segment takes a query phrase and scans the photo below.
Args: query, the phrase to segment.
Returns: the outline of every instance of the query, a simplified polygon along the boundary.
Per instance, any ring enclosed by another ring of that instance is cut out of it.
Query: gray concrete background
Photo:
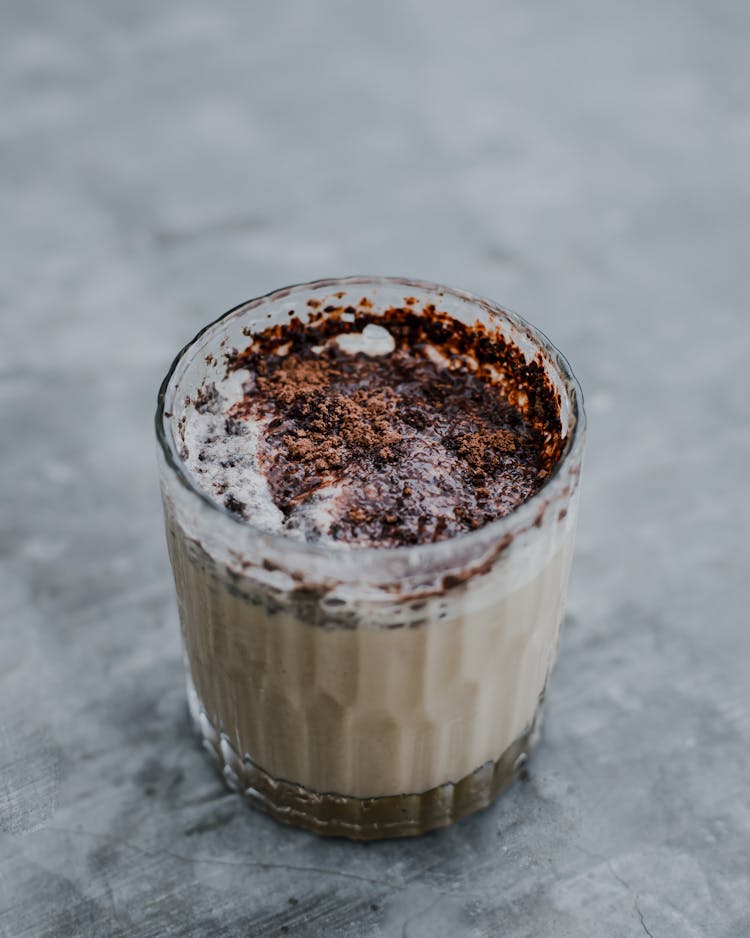
[[[0,498],[0,935],[36,935],[560,936],[750,936],[750,578],[748,262],[750,258],[750,5],[740,2],[396,2],[180,3],[4,0],[0,14]],[[151,422],[157,386],[175,351],[204,323],[240,301],[283,284],[321,276],[368,272],[422,276],[486,294],[532,318],[567,353],[584,386],[591,421],[577,557],[545,733],[530,774],[494,807],[448,831],[413,841],[366,846],[322,840],[278,826],[226,792],[194,741],[187,722],[175,605],[161,526]]]

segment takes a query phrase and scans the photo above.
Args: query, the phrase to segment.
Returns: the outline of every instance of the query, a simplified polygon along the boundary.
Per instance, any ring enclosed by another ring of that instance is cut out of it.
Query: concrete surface
[[[0,935],[35,935],[558,936],[750,936],[750,634],[748,320],[750,113],[749,5],[739,2],[427,2],[180,3],[5,0],[0,31],[0,472]],[[195,743],[187,722],[175,605],[161,526],[151,422],[157,386],[175,351],[204,323],[243,299],[295,280],[362,272],[422,276],[487,294],[533,319],[569,355],[586,391],[590,426],[579,541],[566,624],[543,740],[530,774],[493,808],[451,830],[415,841],[368,846],[329,842],[282,828],[227,793]]]

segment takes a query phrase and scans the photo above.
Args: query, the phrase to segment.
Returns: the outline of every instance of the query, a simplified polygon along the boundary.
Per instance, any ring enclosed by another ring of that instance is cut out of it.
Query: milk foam
[[[243,399],[246,388],[254,379],[245,368],[232,372],[222,381],[216,383],[210,406],[203,408],[192,404],[186,411],[186,421],[182,435],[185,447],[183,451],[186,466],[193,475],[198,486],[220,505],[225,505],[228,496],[239,513],[238,503],[243,506],[240,513],[250,523],[269,533],[282,533],[299,541],[322,541],[334,543],[334,539],[325,533],[341,514],[340,502],[351,499],[352,480],[348,479],[321,484],[314,494],[297,506],[286,517],[273,501],[265,474],[259,465],[258,458],[260,444],[271,418],[245,418],[232,422],[233,432],[226,430],[232,407]]]
[[[209,408],[203,409],[192,404],[185,412],[186,421],[183,432],[185,464],[199,486],[219,504],[225,505],[227,496],[231,496],[244,506],[242,513],[249,522],[270,533],[283,531],[284,516],[271,497],[266,477],[258,465],[258,449],[267,421],[238,420],[234,425],[236,432],[227,432],[227,412],[244,396],[243,385],[252,378],[247,370],[241,369],[230,373],[223,381],[216,384],[216,395]]]

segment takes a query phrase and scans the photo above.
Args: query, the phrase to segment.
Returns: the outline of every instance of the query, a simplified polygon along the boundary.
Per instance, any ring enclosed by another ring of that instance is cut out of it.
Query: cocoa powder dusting
[[[274,502],[288,520],[301,507],[335,490],[335,514],[326,516],[325,529],[306,534],[363,546],[397,546],[442,540],[503,517],[537,491],[549,475],[562,450],[559,409],[555,393],[538,361],[527,362],[519,350],[478,325],[469,327],[430,307],[419,314],[408,298],[406,306],[375,316],[370,303],[311,312],[312,320],[304,325],[297,317],[254,336],[251,346],[228,357],[228,370],[249,369],[243,399],[227,412],[226,433],[236,433],[244,420],[262,421],[266,427],[257,458]],[[396,345],[387,355],[345,351],[335,337],[358,332],[371,323],[387,329]],[[242,516],[242,503],[229,494],[223,504]],[[213,406],[210,396],[201,405]]]

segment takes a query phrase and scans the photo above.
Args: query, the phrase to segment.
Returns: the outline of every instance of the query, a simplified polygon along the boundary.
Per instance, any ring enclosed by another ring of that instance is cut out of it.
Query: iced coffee
[[[537,330],[497,306],[456,290],[410,281],[352,278],[297,286],[242,305],[206,328],[178,357],[162,387],[157,417],[164,507],[186,656],[190,712],[229,784],[279,819],[320,833],[364,839],[419,834],[488,805],[515,778],[538,737],[542,703],[554,659],[573,545],[584,423],[580,391],[565,360]]]

